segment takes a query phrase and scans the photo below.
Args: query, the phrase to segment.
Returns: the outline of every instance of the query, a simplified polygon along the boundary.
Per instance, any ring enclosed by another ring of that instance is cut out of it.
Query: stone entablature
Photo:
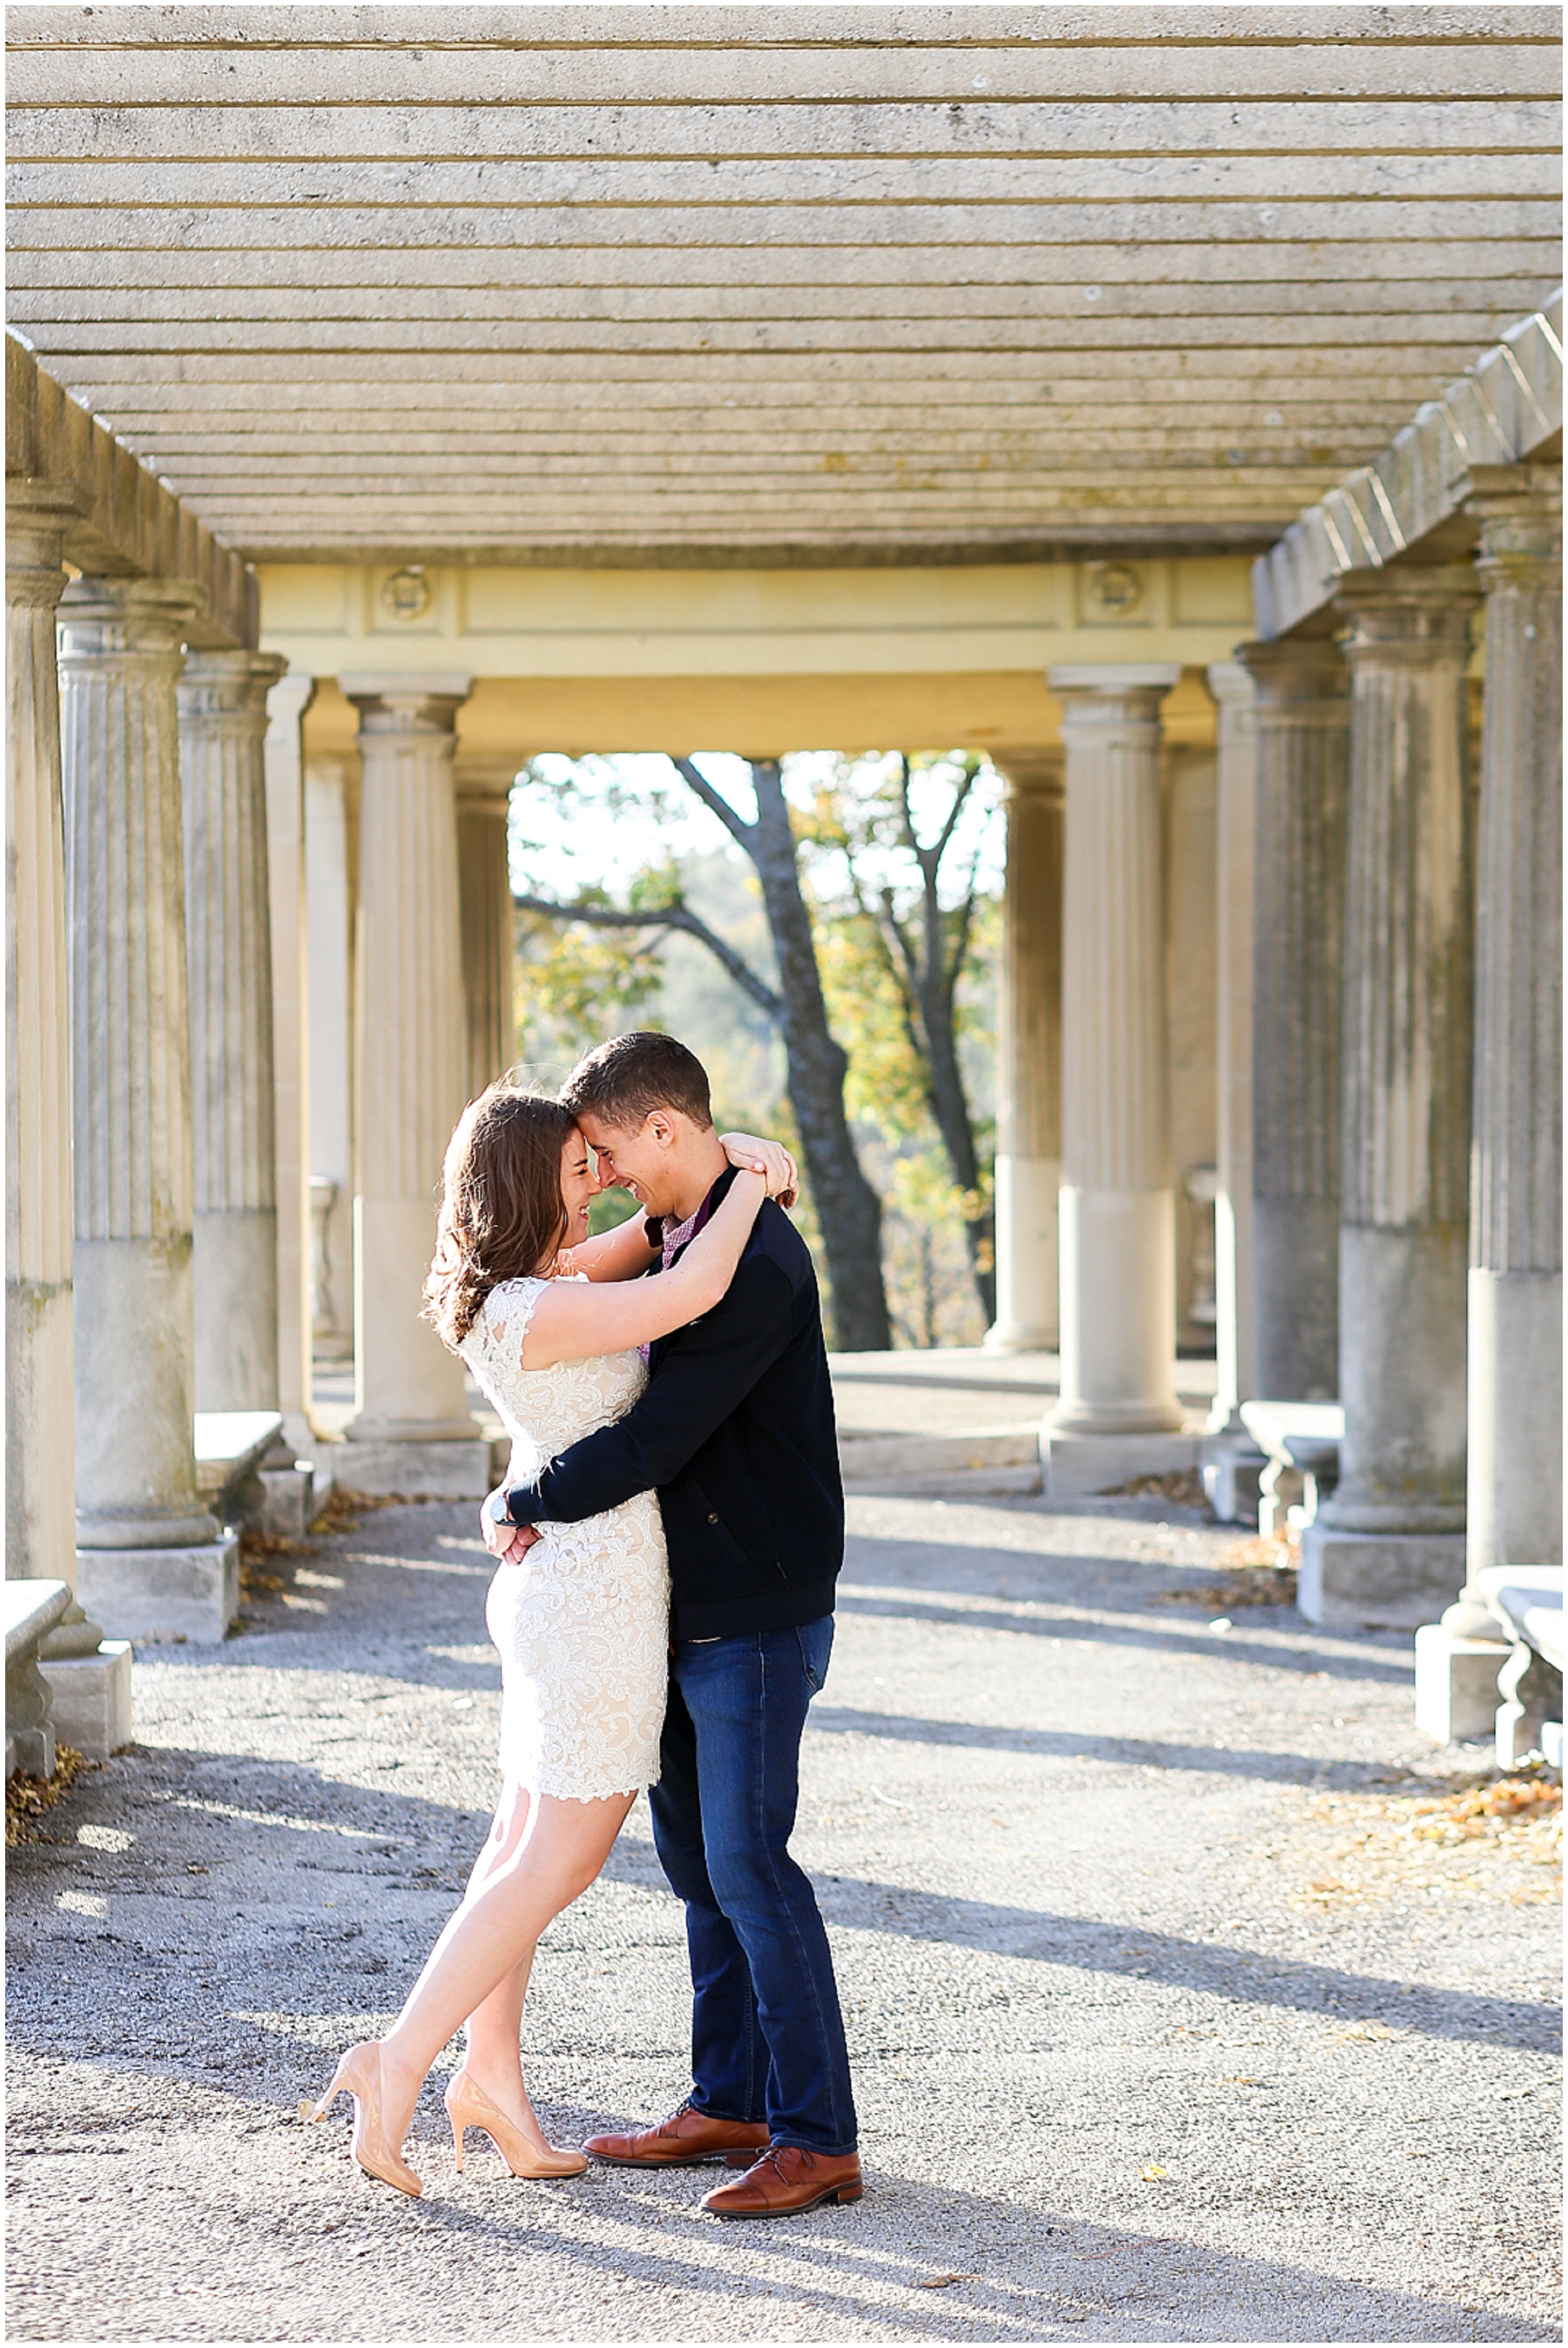
[[[6,331],[6,479],[50,484],[70,493],[76,510],[64,528],[65,561],[88,575],[107,578],[146,576],[192,582],[201,592],[201,606],[190,622],[187,640],[194,648],[254,648],[258,639],[259,601],[255,573],[52,378],[14,333]]]
[[[1561,288],[1542,308],[1514,325],[1437,400],[1428,401],[1373,463],[1354,472],[1304,514],[1253,568],[1258,635],[1268,639],[1310,624],[1332,633],[1340,623],[1332,602],[1346,572],[1385,565],[1425,540],[1424,556],[1462,555],[1475,543],[1479,526],[1463,513],[1473,468],[1522,462],[1561,437],[1563,405],[1563,297]],[[1434,545],[1431,534],[1452,523],[1455,544]]]

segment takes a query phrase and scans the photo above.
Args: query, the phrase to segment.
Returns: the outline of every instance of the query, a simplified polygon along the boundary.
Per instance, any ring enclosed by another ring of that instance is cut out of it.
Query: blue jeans
[[[810,1701],[824,1682],[834,1629],[830,1615],[801,1627],[676,1644],[661,1749],[661,1780],[651,1795],[655,1849],[673,1888],[686,1904],[694,2002],[692,2059],[696,2106],[717,2117],[768,2124],[772,2139],[833,2155],[856,2148],[856,2126],[842,2023],[827,1938],[810,1881],[787,1849],[797,1808],[799,1746]]]

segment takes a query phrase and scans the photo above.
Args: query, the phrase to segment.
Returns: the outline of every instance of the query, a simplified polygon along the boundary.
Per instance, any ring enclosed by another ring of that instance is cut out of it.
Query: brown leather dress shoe
[[[749,2163],[769,2146],[769,2133],[765,2124],[738,2122],[701,2113],[688,2101],[655,2128],[630,2135],[601,2135],[588,2138],[584,2149],[595,2157],[614,2163],[644,2167],[692,2165],[739,2151]]]
[[[744,2175],[705,2196],[701,2207],[720,2219],[764,2219],[804,2212],[826,2202],[852,2203],[862,2198],[863,2183],[858,2153],[830,2156],[789,2145],[773,2145]]]

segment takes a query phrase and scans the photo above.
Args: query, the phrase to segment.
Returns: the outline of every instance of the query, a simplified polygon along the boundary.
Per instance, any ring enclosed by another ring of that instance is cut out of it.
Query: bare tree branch
[[[740,815],[707,779],[689,758],[672,755],[671,762],[689,788],[718,819],[739,844],[746,848],[756,827]]]
[[[776,1024],[782,1021],[783,1001],[718,934],[680,901],[645,909],[624,910],[590,903],[569,903],[514,893],[513,903],[518,909],[562,921],[573,921],[605,928],[679,931],[695,938],[717,958],[737,985]]]

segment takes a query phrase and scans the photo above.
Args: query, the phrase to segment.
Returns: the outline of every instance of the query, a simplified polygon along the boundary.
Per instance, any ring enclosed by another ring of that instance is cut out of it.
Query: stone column
[[[359,709],[362,770],[356,976],[356,1415],[346,1432],[357,1449],[342,1472],[353,1488],[463,1497],[483,1493],[489,1479],[488,1452],[468,1407],[462,1368],[420,1316],[423,1283],[432,1257],[443,1153],[466,1095],[467,1042],[453,772],[456,714],[470,685],[467,677],[375,677],[342,676],[340,686]]]
[[[308,1056],[304,904],[303,718],[315,690],[314,677],[294,672],[281,678],[267,694],[267,728],[263,744],[273,1008],[274,1173],[277,1225],[278,1396],[285,1442],[297,1455],[310,1457],[315,1441],[309,1421],[310,1387],[308,1134]]]
[[[506,1071],[515,1060],[515,922],[508,856],[508,817],[511,788],[521,760],[485,760],[459,757],[455,768],[460,921],[467,1034],[467,1093],[470,1099]]]
[[[1217,706],[1217,933],[1215,1278],[1217,1382],[1215,1403],[1202,1447],[1202,1478],[1211,1505],[1222,1521],[1255,1520],[1259,1481],[1266,1462],[1239,1418],[1240,1403],[1255,1396],[1253,1245],[1253,983],[1257,745],[1253,681],[1238,662],[1211,664],[1207,679]]]
[[[1338,1395],[1340,1081],[1350,706],[1348,673],[1337,645],[1326,638],[1286,638],[1239,646],[1236,658],[1255,686],[1256,761],[1252,1035],[1253,1303],[1251,1398],[1327,1401]]]
[[[77,507],[69,490],[8,483],[6,501],[8,718],[6,753],[6,1377],[5,1520],[7,1576],[75,1581],[72,1329],[71,1120],[65,881],[55,612],[67,581],[60,562],[63,533]]]
[[[55,484],[7,483],[6,1001],[6,1320],[5,1570],[8,1577],[62,1582],[76,1591],[72,1250],[72,1157],[68,969],[56,611],[66,581],[61,563],[62,533],[77,509],[74,493]],[[53,1735],[99,1761],[131,1735],[130,1650],[123,1641],[109,1642],[74,1598],[41,1643],[39,1667],[24,1673],[46,1734],[36,1757],[53,1768]]]
[[[1346,1416],[1339,1484],[1305,1535],[1300,1603],[1312,1619],[1336,1624],[1415,1628],[1458,1583],[1462,1565],[1466,1465],[1465,1318],[1473,985],[1473,873],[1465,753],[1469,625],[1478,597],[1470,566],[1398,568],[1348,578],[1341,591],[1353,684],[1344,979],[1339,1322],[1340,1394]]]
[[[181,808],[175,686],[186,628],[199,608],[199,590],[177,582],[81,578],[65,591],[59,616],[72,1045],[77,1590],[111,1632],[132,1639],[167,1631],[220,1639],[238,1609],[237,1540],[205,1510],[197,1495],[193,1444],[194,1334],[191,1247],[193,1204]]]
[[[193,1259],[196,1320],[195,1407],[203,1412],[265,1411],[278,1408],[277,1230],[271,945],[263,741],[267,726],[266,695],[285,666],[279,656],[221,650],[191,653],[179,683],[194,1180]]]
[[[1510,1652],[1501,1623],[1489,1612],[1475,1577],[1487,1569],[1562,1563],[1562,579],[1561,469],[1522,467],[1478,469],[1469,510],[1482,524],[1478,573],[1487,599],[1477,904],[1475,1074],[1468,1317],[1467,1587],[1441,1620],[1417,1632],[1417,1719],[1441,1742],[1491,1734],[1498,1709],[1498,1672]]]
[[[353,1359],[353,955],[354,897],[349,759],[311,755],[305,766],[306,911],[309,979],[309,1147],[313,1217],[312,1344],[325,1358]]]
[[[1166,1099],[1159,705],[1181,673],[1170,665],[1053,667],[1048,681],[1064,705],[1066,836],[1063,976],[1063,1186],[1060,1195],[1061,1396],[1042,1434],[1047,1489],[1054,1493],[1105,1489],[1137,1475],[1191,1465],[1196,1452],[1174,1395],[1174,1215]]]
[[[997,1146],[995,1162],[996,1321],[985,1338],[985,1350],[1009,1354],[1033,1350],[1055,1351],[1058,1342],[1058,1253],[1057,1196],[1061,1179],[1061,1031],[1064,754],[1059,748],[1008,752],[1003,766],[1007,839],[998,1002]]]

